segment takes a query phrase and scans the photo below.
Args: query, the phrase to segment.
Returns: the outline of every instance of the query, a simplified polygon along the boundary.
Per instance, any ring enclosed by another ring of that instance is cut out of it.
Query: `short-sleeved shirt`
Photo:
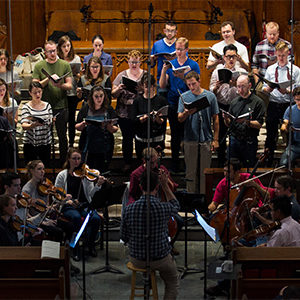
[[[101,61],[103,66],[109,65],[113,65],[112,60],[112,59],[111,55],[103,51],[102,52],[100,58]],[[88,55],[84,57],[83,63],[86,64],[88,63],[91,57],[93,57],[93,52]]]
[[[166,74],[169,76],[169,82],[168,101],[170,105],[172,105],[177,106],[178,104],[179,95],[178,90],[179,90],[181,94],[189,90],[187,86],[183,80],[179,78],[174,76],[172,69],[168,69]],[[184,66],[190,66],[191,70],[195,71],[196,73],[200,74],[200,68],[197,62],[193,61],[192,59],[188,58],[183,65],[179,65],[177,58],[171,61],[172,65],[176,68]]]
[[[265,105],[262,99],[257,96],[253,94],[247,98],[243,98],[240,96],[234,99],[231,103],[229,109],[229,113],[236,117],[249,112],[252,111],[251,120],[257,120],[261,125],[264,121],[265,109]],[[253,128],[248,126],[244,123],[239,123],[235,122],[232,126],[232,135],[239,140],[245,140],[250,139],[259,135],[259,129]]]
[[[184,127],[184,141],[188,141],[203,142],[210,141],[213,139],[213,135],[211,127],[211,118],[215,115],[219,113],[219,110],[216,97],[213,93],[209,91],[204,89],[200,95],[196,95],[189,91],[183,94],[182,97],[185,103],[192,103],[197,100],[206,97],[210,105],[210,106],[200,111],[188,116],[189,117],[185,120]],[[178,112],[181,113],[184,111],[184,106],[182,102],[183,101],[179,101],[178,108]]]
[[[170,45],[168,45],[165,41],[165,39],[161,39],[157,41],[156,41],[153,46],[151,51],[151,55],[153,55],[159,53],[171,53],[175,51],[175,47],[176,41],[174,41],[174,43]],[[166,58],[162,55],[159,55],[157,59],[157,81],[159,81],[161,75],[161,71],[163,66],[163,62],[165,59]]]
[[[292,115],[291,113],[292,119],[290,123],[292,123],[294,128],[300,128],[300,110],[297,106],[296,104],[292,106]],[[300,145],[300,132],[298,131],[293,131],[293,142],[299,143]],[[290,117],[290,107],[288,107],[285,112],[284,115],[283,119],[289,121]]]
[[[245,62],[245,63],[249,63],[249,58],[247,48],[242,44],[235,40],[233,44],[234,45],[237,47],[238,52],[237,52]],[[225,46],[227,46],[226,42],[223,40],[217,43],[212,46],[212,49],[219,53],[223,55],[223,50]],[[213,53],[210,53],[208,59],[209,60],[214,61],[217,59],[211,54]],[[236,65],[237,67],[241,67],[239,60],[238,62],[237,60]]]
[[[51,75],[56,74],[60,77],[71,71],[70,63],[61,59],[59,59],[53,64],[47,62],[46,60],[41,61],[36,64],[33,73],[32,78],[41,81],[47,77],[42,72],[42,67]],[[68,107],[67,102],[67,91],[60,88],[55,87],[49,82],[44,88],[42,98],[44,101],[49,102],[53,110],[63,109]],[[71,74],[67,77],[72,77],[72,72]]]

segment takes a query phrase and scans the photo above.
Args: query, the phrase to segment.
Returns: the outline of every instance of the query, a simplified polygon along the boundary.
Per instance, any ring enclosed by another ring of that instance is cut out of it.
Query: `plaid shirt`
[[[265,75],[266,70],[268,66],[268,59],[264,57],[265,58],[259,58],[259,56],[257,55],[264,54],[270,57],[276,56],[275,55],[275,46],[281,41],[285,42],[289,47],[290,50],[291,48],[291,44],[287,41],[283,39],[279,38],[275,44],[270,44],[268,40],[266,39],[263,40],[257,44],[255,50],[252,61],[252,66],[251,64],[252,69],[259,69],[259,73],[263,75]]]
[[[170,253],[171,249],[168,237],[168,222],[171,216],[174,216],[178,211],[180,206],[177,198],[167,202],[161,202],[160,199],[150,195],[150,261],[153,261],[161,259],[165,257]],[[121,239],[126,243],[128,243],[130,251],[130,256],[140,260],[146,260],[146,224],[147,204],[146,197],[144,194],[140,199],[125,208],[120,230],[121,232]]]

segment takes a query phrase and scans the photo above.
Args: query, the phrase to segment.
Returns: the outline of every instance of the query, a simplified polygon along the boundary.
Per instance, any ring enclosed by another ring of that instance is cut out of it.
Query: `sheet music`
[[[59,259],[60,255],[60,244],[61,243],[48,240],[44,240],[42,241],[41,258],[52,258]]]
[[[198,222],[205,231],[211,238],[214,242],[218,242],[220,239],[217,230],[209,225],[207,223],[196,209],[195,211],[195,215]]]

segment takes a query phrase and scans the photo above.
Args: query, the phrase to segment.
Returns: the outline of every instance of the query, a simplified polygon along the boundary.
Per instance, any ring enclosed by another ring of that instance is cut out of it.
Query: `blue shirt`
[[[109,65],[113,65],[111,55],[108,55],[110,54],[104,52],[103,50],[102,53],[100,57],[100,59],[102,63],[103,66]],[[91,57],[93,57],[93,52],[88,55],[84,57],[83,63],[86,64],[87,64]]]
[[[187,86],[183,80],[179,78],[174,76],[172,69],[168,69],[166,73],[169,77],[169,82],[168,101],[170,105],[172,105],[177,106],[178,104],[179,94],[177,90],[178,89],[179,90],[181,94],[189,90]],[[177,58],[173,59],[175,60],[171,60],[171,62],[175,68],[181,67],[184,66],[190,66],[191,70],[192,70],[200,74],[200,68],[197,62],[193,61],[192,59],[188,58],[183,65],[179,65]]]
[[[165,39],[161,39],[154,43],[154,44],[151,51],[151,55],[153,55],[159,53],[171,53],[175,51],[175,46],[176,40],[172,45],[168,45],[164,40]],[[165,60],[165,59],[164,55],[159,55],[157,59],[157,79],[158,83],[161,75],[161,71],[163,66],[163,60]]]
[[[292,126],[296,128],[300,128],[300,111],[297,106],[296,104],[292,106],[292,119],[290,123],[292,123]],[[300,132],[294,131],[293,134],[293,142],[300,143]],[[289,117],[290,107],[288,107],[285,112],[284,115],[283,119],[289,121]]]
[[[202,98],[207,97],[210,106],[202,110],[191,115],[185,120],[184,129],[184,141],[204,142],[213,140],[213,135],[211,125],[211,118],[215,115],[219,113],[219,110],[216,97],[213,93],[209,91],[204,89],[200,95],[194,95],[190,90],[184,93],[182,97],[185,103],[191,103],[197,100]],[[182,102],[183,101],[179,101],[178,108],[178,112],[182,113],[184,110],[184,106]]]
[[[167,256],[170,252],[171,248],[168,237],[168,222],[171,216],[175,216],[180,208],[178,200],[174,199],[167,202],[161,202],[160,199],[150,195],[150,261],[153,261],[161,259]],[[129,205],[125,209],[120,228],[121,238],[125,243],[128,243],[130,252],[130,256],[140,260],[146,260],[146,222],[147,204],[146,197],[144,194],[140,199]]]

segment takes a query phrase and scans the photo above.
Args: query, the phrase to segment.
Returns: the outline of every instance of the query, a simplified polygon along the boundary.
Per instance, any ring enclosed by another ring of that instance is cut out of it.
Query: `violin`
[[[23,229],[24,223],[22,219],[18,216],[14,216],[12,220],[12,228],[17,231],[21,231]],[[26,221],[25,224],[25,229],[29,232],[33,234],[39,232],[38,227],[37,227],[29,222],[30,221]]]
[[[36,209],[37,211],[41,213],[45,211],[47,209],[47,205],[45,201],[40,199],[37,199],[32,201],[32,199],[29,194],[28,194],[24,192],[20,195],[17,195],[17,199],[19,206],[23,207],[24,208],[32,207]]]
[[[46,195],[50,195],[54,196],[57,200],[61,201],[65,199],[67,193],[66,192],[63,188],[55,187],[52,183],[48,178],[45,178],[38,186],[38,191],[41,195],[45,196]]]
[[[281,228],[281,222],[279,221],[275,221],[269,224],[263,224],[252,230],[240,236],[236,237],[235,237],[230,241],[233,243],[240,245],[239,240],[244,239],[247,241],[252,241],[259,237],[263,236],[273,231]]]
[[[98,179],[100,176],[100,171],[95,169],[91,169],[87,164],[83,163],[79,166],[80,167],[74,169],[73,174],[76,177],[85,178],[90,181],[94,181]],[[114,182],[106,178],[105,181],[112,184]],[[104,175],[103,173],[102,175]]]

